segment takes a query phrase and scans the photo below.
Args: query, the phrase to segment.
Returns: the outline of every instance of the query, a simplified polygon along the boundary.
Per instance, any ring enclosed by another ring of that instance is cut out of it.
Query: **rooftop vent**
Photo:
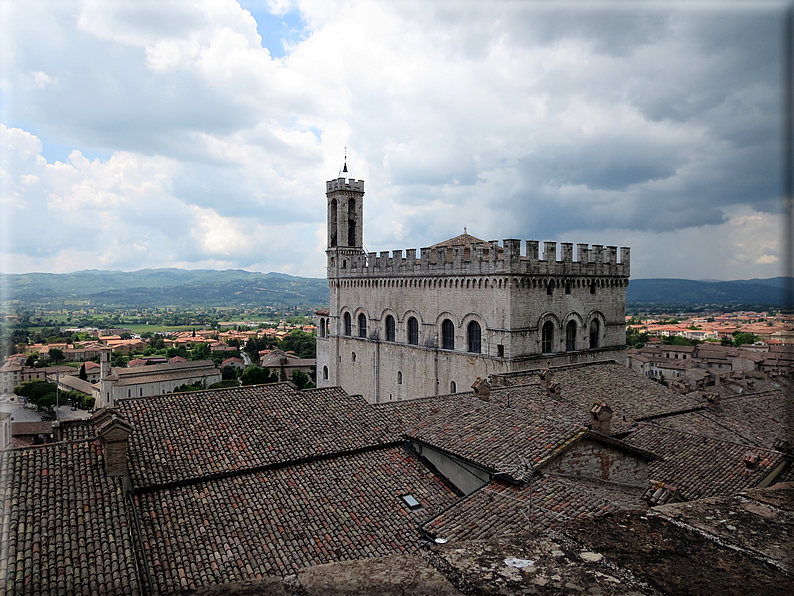
[[[758,455],[754,453],[748,452],[744,458],[744,463],[747,470],[754,470],[758,465],[760,459]]]
[[[682,500],[681,496],[677,488],[658,481],[651,481],[651,485],[644,493],[642,498],[651,506],[661,505],[665,504],[678,502]]]

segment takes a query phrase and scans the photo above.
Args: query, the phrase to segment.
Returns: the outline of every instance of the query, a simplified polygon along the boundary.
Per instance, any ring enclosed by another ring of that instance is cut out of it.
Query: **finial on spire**
[[[339,177],[344,178],[349,178],[349,171],[346,162],[346,155],[347,149],[348,148],[344,147],[344,164],[339,174]]]
[[[468,227],[464,226],[464,235],[467,235],[467,228]]]

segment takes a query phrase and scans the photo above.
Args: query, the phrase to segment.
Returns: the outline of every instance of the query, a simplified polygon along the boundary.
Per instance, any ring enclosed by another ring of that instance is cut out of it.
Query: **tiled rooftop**
[[[545,391],[535,385],[491,391],[490,402],[485,402],[472,393],[457,394],[388,404],[378,407],[381,411],[393,413],[399,426],[408,437],[441,449],[492,471],[504,463],[518,462],[521,456],[538,463],[584,432],[578,423],[572,421],[577,413],[547,395]],[[510,406],[506,405],[508,392],[510,396]],[[581,413],[583,419],[588,412]]]
[[[388,419],[382,412],[371,409],[362,398],[349,396],[337,387],[301,393],[288,383],[164,395],[140,399],[122,399],[117,402],[117,409],[135,428],[129,439],[130,471],[135,489],[205,478],[220,474],[238,472],[393,443],[400,438],[388,429]]]
[[[285,575],[310,565],[404,553],[415,553],[422,543],[416,527],[428,514],[453,503],[457,497],[417,460],[401,448],[395,447],[212,481],[135,496],[135,501],[143,523],[144,545],[153,574],[154,590],[164,593],[231,581],[242,581],[269,575]],[[425,508],[411,512],[400,497],[409,493]]]
[[[561,394],[560,399],[574,409],[581,412],[584,420],[594,402],[606,402],[614,413],[611,425],[611,434],[620,434],[628,431],[636,425],[635,421],[646,418],[705,406],[705,400],[698,395],[681,395],[615,362],[603,362],[577,366],[569,366],[552,369],[553,381],[561,385]],[[522,384],[538,382],[538,371],[507,376],[509,384]]]
[[[541,531],[556,528],[573,518],[602,514],[621,507],[585,490],[581,490],[573,483],[562,482],[552,476],[534,480],[531,485],[513,485],[501,480],[494,480],[422,525],[421,530],[433,538],[441,538],[451,541],[491,538],[501,534],[522,532],[530,529],[530,498],[531,494],[532,529]]]
[[[643,422],[637,430],[626,438],[626,442],[651,451],[660,455],[665,459],[649,463],[650,479],[664,482],[677,488],[684,499],[691,500],[714,496],[729,496],[757,485],[784,459],[782,453],[752,446],[717,440],[703,436]],[[754,453],[760,459],[754,469],[747,469],[743,460],[748,453]]]
[[[65,441],[82,440],[95,437],[94,423],[90,420],[74,420],[72,421],[61,421],[59,429],[59,440]]]
[[[723,397],[720,404],[720,413],[707,410],[678,415],[657,420],[660,425],[709,437],[709,438],[753,445],[769,449],[773,448],[775,440],[794,437],[794,429],[791,417],[794,410],[794,397],[780,391],[754,394],[746,394]]]
[[[9,595],[26,594],[140,594],[121,483],[105,475],[98,443],[79,441],[0,452],[0,502],[4,504],[0,536],[0,593]]]

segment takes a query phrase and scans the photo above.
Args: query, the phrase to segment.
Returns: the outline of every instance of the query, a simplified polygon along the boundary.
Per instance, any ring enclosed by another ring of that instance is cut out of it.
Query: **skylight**
[[[406,494],[401,496],[401,497],[411,511],[414,511],[422,509],[422,505],[410,494]]]

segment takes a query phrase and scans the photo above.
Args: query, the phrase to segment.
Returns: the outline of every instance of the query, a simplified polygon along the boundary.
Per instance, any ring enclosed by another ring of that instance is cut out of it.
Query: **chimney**
[[[610,407],[605,403],[599,402],[595,402],[590,411],[592,416],[591,429],[606,435],[610,435],[610,424],[613,413]]]
[[[718,394],[714,393],[706,393],[705,395],[707,402],[707,407],[710,412],[718,413],[722,413],[721,398]]]
[[[488,380],[484,380],[479,377],[477,377],[476,381],[472,384],[472,388],[480,399],[487,402],[490,401],[490,392],[491,386]]]
[[[102,449],[105,468],[107,475],[113,477],[122,477],[127,485],[129,481],[127,465],[128,438],[134,428],[116,410],[105,408],[96,413],[92,418],[95,425],[95,430]]]
[[[551,381],[547,389],[549,397],[560,397],[562,388],[561,384],[557,382]]]
[[[549,369],[544,369],[539,372],[540,385],[544,388],[548,390],[552,381],[553,375]]]

